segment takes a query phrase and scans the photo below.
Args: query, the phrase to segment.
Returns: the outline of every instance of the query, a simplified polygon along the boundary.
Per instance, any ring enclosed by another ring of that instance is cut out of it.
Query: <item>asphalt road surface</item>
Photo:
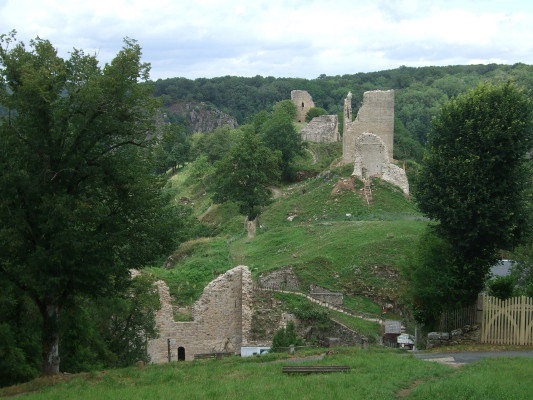
[[[445,353],[413,353],[416,358],[431,361],[447,363],[458,363],[462,364],[475,362],[485,358],[506,357],[526,357],[533,358],[533,350],[525,350],[523,351],[499,351],[467,352]]]

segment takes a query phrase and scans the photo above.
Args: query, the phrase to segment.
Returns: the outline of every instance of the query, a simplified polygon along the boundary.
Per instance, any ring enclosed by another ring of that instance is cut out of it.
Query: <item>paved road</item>
[[[526,357],[533,358],[533,350],[525,350],[523,351],[514,351],[472,352],[441,353],[413,353],[417,358],[431,361],[447,363],[469,363],[478,361],[484,358],[507,357]]]

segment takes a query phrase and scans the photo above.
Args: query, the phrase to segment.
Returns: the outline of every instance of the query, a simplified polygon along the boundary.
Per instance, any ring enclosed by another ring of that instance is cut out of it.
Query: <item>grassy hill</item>
[[[179,201],[192,207],[194,214],[215,232],[215,236],[196,239],[183,243],[171,256],[170,269],[148,268],[149,272],[168,283],[175,306],[186,307],[198,299],[206,285],[217,276],[238,265],[248,265],[255,280],[262,274],[290,265],[301,284],[301,290],[307,292],[311,283],[345,294],[344,305],[362,313],[380,314],[382,306],[392,304],[397,312],[401,307],[401,282],[399,267],[413,248],[418,237],[427,224],[410,199],[405,197],[401,190],[376,178],[372,183],[372,202],[368,204],[362,192],[363,183],[351,177],[352,166],[329,168],[333,161],[341,155],[341,148],[338,143],[329,145],[308,143],[308,150],[298,159],[298,170],[308,178],[296,183],[273,189],[272,203],[264,209],[259,219],[260,225],[256,237],[249,241],[244,230],[244,217],[238,214],[235,204],[213,205],[202,179],[192,179],[195,167],[190,165],[171,178],[168,188]]]

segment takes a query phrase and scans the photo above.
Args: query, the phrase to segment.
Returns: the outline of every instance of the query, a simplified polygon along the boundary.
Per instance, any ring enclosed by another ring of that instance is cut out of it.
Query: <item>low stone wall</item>
[[[339,306],[343,306],[343,294],[338,292],[333,292],[326,289],[322,287],[315,285],[310,285],[310,296],[317,300],[333,305]]]
[[[322,143],[331,143],[340,141],[340,137],[338,127],[338,115],[323,115],[314,118],[302,129],[300,133],[303,140]]]
[[[292,266],[280,268],[274,271],[263,274],[258,278],[258,285],[260,288],[280,290],[289,290],[296,291],[300,290],[300,286],[298,278],[294,272]]]
[[[460,329],[457,329],[450,332],[430,332],[427,337],[427,341],[426,345],[428,349],[448,346],[462,344],[476,344],[480,342],[481,328],[479,325],[467,325]]]

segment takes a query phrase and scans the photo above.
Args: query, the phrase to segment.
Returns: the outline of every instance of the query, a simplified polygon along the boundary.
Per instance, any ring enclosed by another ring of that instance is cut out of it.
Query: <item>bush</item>
[[[512,297],[516,294],[515,285],[515,280],[513,276],[503,276],[492,279],[488,283],[488,295],[496,297],[502,300],[505,300]]]
[[[322,108],[318,107],[314,107],[308,110],[305,118],[305,122],[309,122],[314,118],[322,115],[326,115],[328,113]]]
[[[272,349],[273,351],[277,350],[281,348],[288,347],[292,345],[299,346],[303,345],[303,340],[297,337],[294,321],[290,321],[286,328],[282,328],[276,331],[273,338],[272,345]]]

